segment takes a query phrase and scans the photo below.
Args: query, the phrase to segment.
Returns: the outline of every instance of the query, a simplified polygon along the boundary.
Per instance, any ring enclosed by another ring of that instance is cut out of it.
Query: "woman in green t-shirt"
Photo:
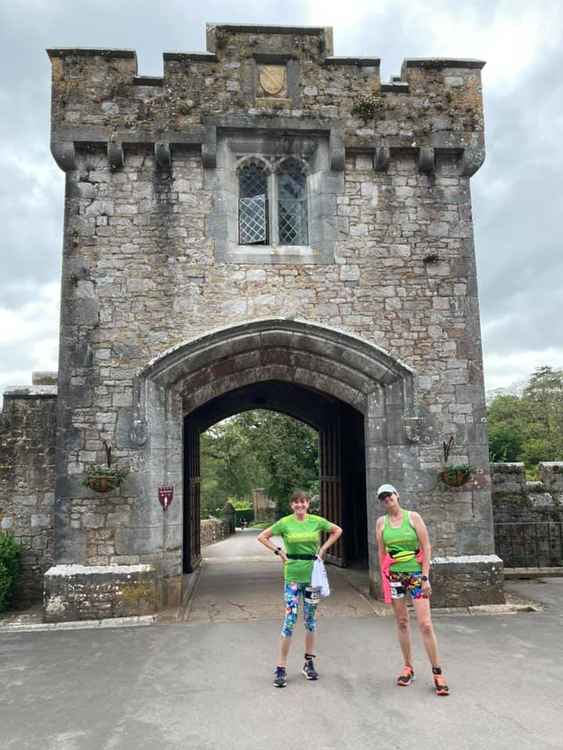
[[[287,660],[293,632],[296,621],[300,597],[303,599],[304,622],[306,631],[305,642],[305,662],[302,672],[308,680],[315,680],[319,678],[314,665],[314,651],[318,594],[310,586],[314,558],[323,559],[327,549],[335,543],[342,534],[342,528],[319,516],[308,514],[309,499],[303,491],[298,490],[293,493],[290,503],[293,514],[284,517],[258,535],[257,540],[280,557],[284,564],[284,582],[285,617],[281,632],[279,660],[275,669],[274,686],[285,687],[287,683]],[[285,549],[274,546],[270,540],[275,534],[282,537]],[[320,531],[326,531],[329,535],[325,542],[321,545]]]
[[[431,619],[430,604],[431,588],[429,578],[431,548],[427,529],[420,515],[413,511],[407,511],[400,506],[399,493],[391,484],[384,484],[378,488],[378,497],[386,513],[377,519],[376,534],[382,583],[386,602],[390,601],[396,618],[399,642],[404,660],[404,668],[397,678],[397,686],[408,686],[414,681],[414,674],[406,595],[411,597],[425,649],[431,664],[436,694],[442,696],[448,695],[449,691],[440,667],[437,642]]]

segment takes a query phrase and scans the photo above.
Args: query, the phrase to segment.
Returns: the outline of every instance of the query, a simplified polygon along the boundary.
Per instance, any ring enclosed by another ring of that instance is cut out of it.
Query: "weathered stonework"
[[[563,462],[539,462],[539,481],[526,481],[523,463],[496,463],[491,465],[493,514],[494,518],[496,550],[502,557],[506,567],[543,567],[563,565]]]
[[[494,555],[486,556],[461,556],[453,558],[443,557],[435,557],[432,562],[432,605],[436,607],[466,607],[480,605],[503,604],[505,600],[504,595],[504,587],[503,564],[499,557]]]
[[[46,622],[54,622],[86,620],[97,620],[116,617],[125,617],[149,615],[157,611],[159,600],[158,587],[154,567],[147,565],[115,566],[98,566],[60,565],[49,568],[45,575],[44,604],[44,618]]]
[[[177,593],[183,572],[198,558],[199,531],[186,543],[187,518],[198,499],[196,414],[235,414],[234,392],[245,398],[262,384],[269,402],[319,428],[322,445],[340,445],[336,425],[354,424],[365,460],[361,480],[345,474],[352,455],[326,468],[322,500],[347,482],[350,497],[367,498],[350,523],[367,549],[373,590],[378,583],[373,527],[379,511],[374,489],[384,479],[399,485],[405,504],[424,513],[437,555],[490,555],[493,544],[481,351],[469,179],[485,158],[479,60],[406,59],[398,82],[380,84],[378,58],[334,58],[330,29],[208,26],[208,53],[165,53],[163,78],[137,77],[135,52],[124,50],[49,50],[53,70],[52,152],[67,177],[64,238],[56,484],[56,561],[82,564],[151,563]],[[286,156],[300,158],[306,171],[309,245],[238,245],[238,169],[248,156],[264,160],[272,185]],[[112,444],[114,460],[132,470],[122,487],[99,496],[80,484],[87,467],[104,461],[102,439]],[[476,466],[473,483],[458,490],[445,489],[437,480],[444,439],[456,438],[452,460]],[[175,486],[175,500],[164,514],[156,495],[162,484]],[[365,94],[373,94],[374,110],[365,120],[352,113]],[[263,66],[286,69],[280,85],[260,77]],[[184,431],[188,425],[189,451],[184,451]]]
[[[3,410],[0,416],[0,529],[12,533],[24,549],[22,564],[22,574],[16,602],[21,605],[41,598],[43,573],[53,564],[55,543],[54,514],[56,404],[57,388],[48,377],[38,377],[34,376],[32,387],[12,387],[5,390]]]
[[[227,523],[218,519],[202,519],[200,523],[201,533],[201,547],[211,545],[226,538],[231,534]]]

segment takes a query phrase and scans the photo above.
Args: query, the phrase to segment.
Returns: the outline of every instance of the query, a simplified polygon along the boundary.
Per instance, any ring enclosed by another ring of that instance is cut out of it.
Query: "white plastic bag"
[[[330,594],[330,588],[327,573],[324,563],[321,559],[317,558],[314,560],[311,582],[311,587],[319,589],[321,598],[327,598]]]

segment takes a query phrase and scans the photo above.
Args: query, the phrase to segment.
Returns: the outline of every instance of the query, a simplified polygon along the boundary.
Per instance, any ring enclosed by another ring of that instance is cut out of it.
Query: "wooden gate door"
[[[184,497],[183,520],[183,573],[190,573],[199,563],[201,559],[200,528],[200,432],[196,424],[188,418],[184,421]]]
[[[340,415],[337,413],[319,433],[321,515],[339,526],[344,527],[342,487],[342,440]],[[326,557],[327,561],[342,567],[346,565],[345,548],[341,537],[335,545],[331,547]]]

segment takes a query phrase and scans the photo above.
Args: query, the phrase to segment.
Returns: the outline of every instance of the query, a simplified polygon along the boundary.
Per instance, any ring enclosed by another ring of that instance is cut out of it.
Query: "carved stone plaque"
[[[262,65],[259,69],[259,82],[262,90],[261,95],[264,96],[278,98],[283,98],[287,97],[287,74],[286,67],[282,65]]]

